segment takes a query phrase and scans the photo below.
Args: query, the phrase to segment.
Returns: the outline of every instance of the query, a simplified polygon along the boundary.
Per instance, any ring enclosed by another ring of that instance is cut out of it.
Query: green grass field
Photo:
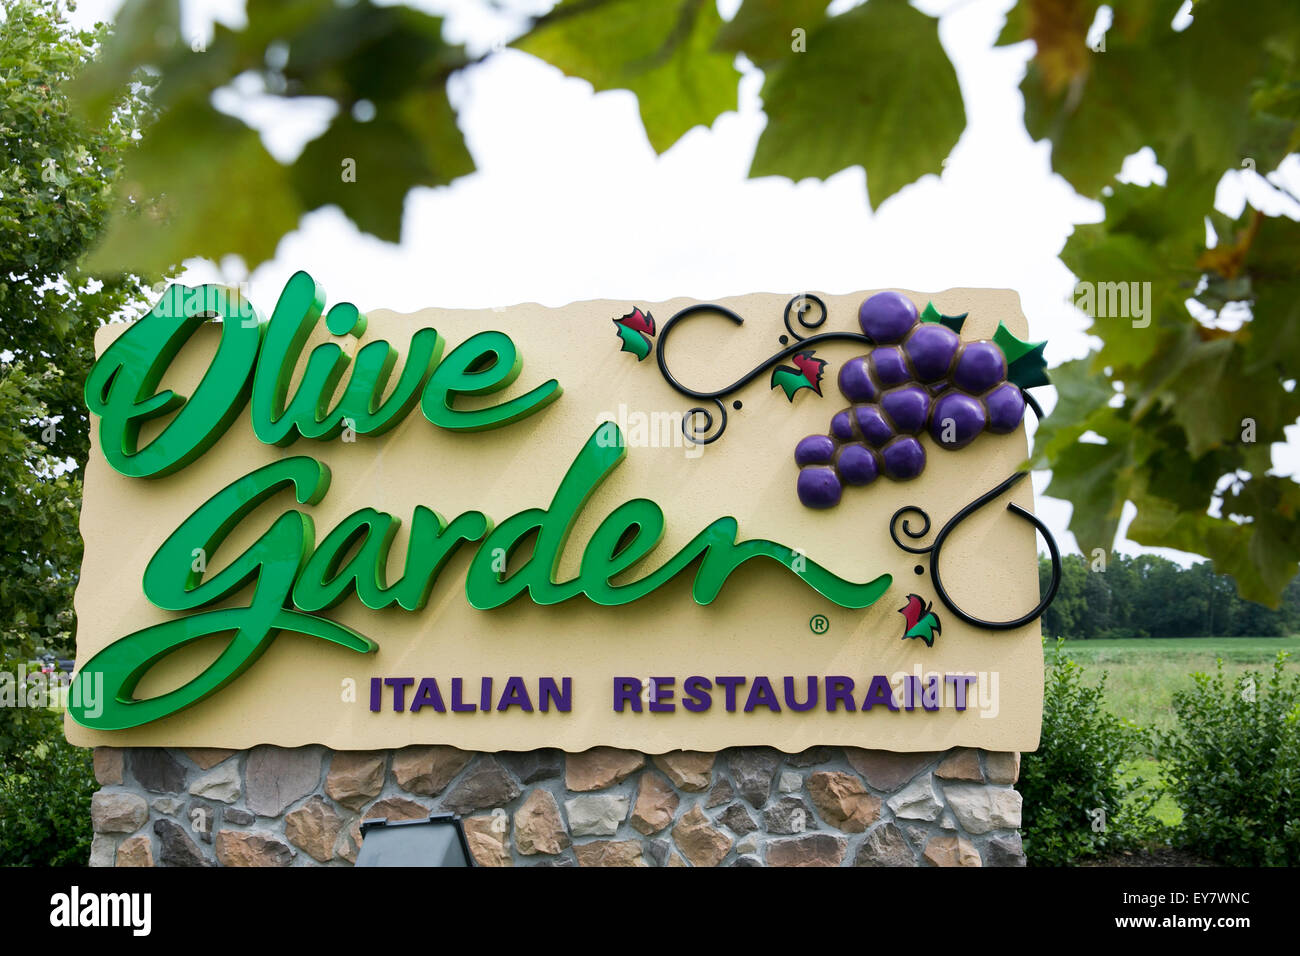
[[[1107,674],[1105,696],[1108,709],[1118,717],[1131,720],[1143,728],[1173,729],[1175,722],[1172,702],[1175,691],[1192,688],[1191,673],[1200,672],[1212,673],[1220,656],[1230,680],[1249,671],[1267,673],[1280,650],[1292,655],[1286,666],[1289,671],[1300,669],[1300,637],[1274,638],[1232,638],[1134,639],[1067,641],[1063,651],[1084,667],[1085,680],[1095,686],[1104,670]],[[1151,783],[1160,775],[1161,763],[1149,756],[1129,762],[1125,774],[1136,775]],[[1170,796],[1164,794],[1155,807],[1155,814],[1164,824],[1177,825],[1183,813]],[[1054,647],[1049,641],[1047,664],[1049,668]]]
[[[1229,680],[1249,671],[1268,673],[1279,650],[1294,655],[1287,663],[1288,670],[1300,669],[1300,637],[1274,638],[1205,638],[1066,641],[1065,652],[1085,668],[1085,678],[1095,685],[1103,670],[1107,672],[1106,697],[1109,709],[1119,717],[1132,720],[1144,728],[1172,729],[1174,722],[1172,699],[1176,690],[1192,688],[1191,673],[1198,672],[1213,673],[1217,657],[1222,657]],[[1047,649],[1049,667],[1053,645],[1049,642]]]

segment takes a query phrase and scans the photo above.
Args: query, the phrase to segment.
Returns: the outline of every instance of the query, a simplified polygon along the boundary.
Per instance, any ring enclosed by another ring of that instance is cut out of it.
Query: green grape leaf
[[[649,339],[642,333],[625,325],[620,324],[618,320],[614,320],[618,337],[621,341],[620,351],[631,353],[637,358],[638,362],[644,359],[649,355],[651,348]]]
[[[956,74],[939,41],[936,20],[917,11],[902,0],[874,0],[828,20],[808,37],[808,52],[788,58],[768,73],[762,92],[768,123],[758,142],[749,176],[780,175],[797,180],[807,177],[825,178],[849,166],[862,165],[866,169],[869,200],[874,207],[923,174],[937,173],[965,127],[965,113]]]
[[[712,0],[663,0],[649,4],[628,0],[593,3],[588,0],[564,0],[533,30],[513,45],[542,59],[568,74],[590,82],[596,91],[627,89],[636,94],[647,136],[656,152],[664,152],[692,127],[711,124],[720,113],[737,108],[738,73],[733,66],[733,54],[711,50],[721,21]]]
[[[770,383],[771,388],[781,387],[787,398],[792,402],[796,393],[802,389],[808,388],[821,395],[820,383],[823,372],[827,363],[823,360],[815,358],[812,349],[795,354],[792,358],[793,366],[778,366],[773,371]]]
[[[936,323],[941,324],[959,334],[969,313],[952,316],[942,314],[933,306],[932,302],[928,302],[920,317],[920,322]]]
[[[1049,384],[1049,379],[1046,370],[1046,362],[1042,354],[1047,342],[1031,343],[1020,339],[1006,327],[1004,323],[999,322],[992,341],[1001,348],[1006,358],[1008,366],[1007,380],[1018,385],[1023,389]]]
[[[929,647],[933,646],[936,635],[941,633],[941,624],[937,615],[931,612],[920,619],[917,624],[907,630],[902,639],[919,638]]]

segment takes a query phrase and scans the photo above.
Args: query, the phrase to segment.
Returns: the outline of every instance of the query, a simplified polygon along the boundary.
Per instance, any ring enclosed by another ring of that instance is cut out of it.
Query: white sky
[[[253,301],[268,312],[290,274],[305,268],[325,286],[331,301],[350,300],[363,310],[505,306],[527,300],[554,306],[594,298],[652,301],[681,296],[709,299],[751,292],[848,292],[885,286],[934,292],[959,285],[1017,290],[1034,339],[1046,339],[1050,366],[1084,355],[1088,319],[1071,305],[1075,279],[1057,257],[1075,224],[1100,221],[1101,205],[1080,197],[1049,168],[1050,145],[1028,139],[1018,87],[1033,44],[992,48],[1013,0],[923,0],[914,5],[940,19],[940,40],[956,67],[969,123],[940,176],[927,175],[871,211],[862,167],[847,169],[825,181],[745,178],[764,121],[759,95],[763,75],[741,58],[740,111],[723,113],[708,129],[697,126],[662,156],[654,155],[640,122],[634,95],[623,90],[593,94],[591,86],[523,53],[505,50],[455,78],[450,93],[478,171],[444,188],[412,190],[406,201],[400,246],[362,235],[334,206],[309,214],[250,277],[238,259],[186,261],[185,283],[249,281]],[[524,13],[549,9],[548,0],[499,0],[506,13],[480,0],[421,0],[409,4],[446,17],[446,36],[478,53],[513,38],[525,25]],[[330,111],[313,102],[291,109],[255,91],[249,96],[230,92],[216,103],[259,129],[272,155],[289,162],[309,139],[324,131]],[[1228,173],[1219,187],[1218,207],[1238,215],[1246,200],[1267,212],[1300,218],[1300,210],[1251,173]],[[236,29],[245,23],[241,0],[185,0],[183,31],[191,38],[209,33],[214,18]],[[1068,530],[1069,504],[1041,496],[1050,475],[1036,472],[1037,510],[1065,550],[1078,550]],[[1140,183],[1164,181],[1156,156],[1146,148],[1126,161],[1123,178]],[[1287,445],[1274,446],[1275,469],[1293,475],[1300,464],[1300,432],[1292,427]],[[121,0],[80,0],[74,23],[111,19]],[[1300,194],[1300,162],[1292,156],[1278,179]],[[1189,558],[1166,549],[1144,549],[1122,538],[1118,550]],[[733,16],[741,0],[717,0],[724,19]],[[1042,388],[1035,393],[1050,412],[1055,396]],[[832,13],[854,5],[853,0],[834,0]],[[1127,504],[1121,531],[1135,510]]]

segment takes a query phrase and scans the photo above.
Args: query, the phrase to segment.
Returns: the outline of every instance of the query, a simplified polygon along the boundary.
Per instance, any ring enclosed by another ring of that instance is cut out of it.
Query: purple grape
[[[803,439],[796,445],[795,454],[795,461],[799,466],[814,464],[829,464],[833,457],[835,449],[835,442],[827,435],[812,435]]]
[[[839,477],[830,467],[810,467],[800,470],[797,482],[797,493],[800,500],[807,507],[818,509],[825,509],[833,507],[841,500],[842,488]]]
[[[989,430],[995,433],[1002,434],[1008,433],[1016,429],[1022,420],[1026,405],[1024,396],[1019,386],[1011,383],[1005,383],[997,388],[984,399],[989,415]]]
[[[845,484],[859,486],[868,484],[878,476],[878,465],[875,455],[862,444],[850,444],[842,447],[836,460],[836,470]]]
[[[933,323],[921,323],[908,338],[904,346],[920,381],[929,382],[943,378],[948,372],[960,344],[960,335],[945,326]]]
[[[873,445],[878,447],[886,442],[894,436],[894,430],[879,408],[873,405],[863,405],[855,407],[854,412],[858,427],[863,437]]]
[[[1003,352],[996,344],[986,341],[979,341],[965,345],[958,358],[952,378],[955,385],[973,395],[979,395],[1005,380],[1007,373],[1006,361]]]
[[[859,308],[859,322],[864,333],[877,344],[899,343],[918,320],[918,308],[908,299],[897,292],[881,292],[866,299]]]
[[[835,414],[831,421],[831,431],[834,437],[842,441],[849,441],[855,438],[851,422],[851,415],[852,409],[846,409]]]
[[[935,441],[945,448],[954,449],[965,447],[982,432],[986,424],[986,414],[979,400],[962,392],[950,391],[937,399],[934,405],[930,426],[930,432]]]
[[[838,385],[843,395],[851,402],[859,403],[875,401],[879,394],[879,390],[871,378],[867,358],[862,356],[849,360],[841,369],[838,376]]]
[[[901,349],[897,347],[879,347],[872,350],[870,358],[876,381],[886,388],[911,381],[912,375]]]
[[[925,450],[917,439],[909,436],[901,436],[885,447],[882,452],[884,473],[893,480],[904,481],[917,477],[925,468]]]
[[[893,424],[895,430],[900,433],[917,434],[924,428],[931,401],[929,394],[922,386],[910,385],[894,389],[886,393],[881,399],[880,406]]]

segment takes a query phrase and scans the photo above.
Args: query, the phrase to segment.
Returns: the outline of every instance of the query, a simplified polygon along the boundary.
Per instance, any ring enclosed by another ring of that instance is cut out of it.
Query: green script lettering
[[[832,602],[847,608],[868,608],[891,586],[889,573],[862,584],[844,580],[786,546],[762,539],[738,541],[738,522],[732,517],[717,518],[661,567],[634,581],[616,585],[612,579],[632,569],[658,545],[664,531],[664,514],[655,502],[639,498],[619,506],[602,522],[585,547],[577,577],[556,581],[562,550],[588,499],[626,456],[625,438],[615,424],[607,421],[596,429],[578,453],[547,508],[522,511],[492,528],[486,516],[471,510],[447,522],[428,508],[416,507],[403,577],[389,586],[384,573],[398,519],[370,508],[349,515],[316,547],[312,520],[300,511],[285,512],[250,548],[218,571],[194,572],[191,555],[201,548],[210,563],[225,537],[257,506],[280,491],[292,489],[300,504],[318,504],[329,485],[329,469],[309,457],[295,456],[265,466],[233,482],[200,507],[160,548],[145,571],[144,591],[152,602],[166,610],[193,611],[226,599],[251,582],[254,590],[248,607],[207,610],[127,635],[93,656],[77,675],[102,672],[110,695],[98,717],[73,704],[72,717],[89,728],[119,729],[141,725],[193,704],[218,691],[254,663],[280,630],[321,638],[359,652],[375,651],[376,644],[356,632],[306,612],[327,609],[354,593],[371,609],[398,605],[410,611],[422,607],[446,561],[463,544],[481,540],[465,579],[468,603],[479,609],[496,608],[525,593],[537,604],[552,605],[582,595],[598,605],[620,606],[646,597],[698,561],[691,593],[698,604],[711,604],[732,572],[749,560],[762,556],[787,568]],[[147,670],[172,651],[201,637],[232,631],[235,639],[208,669],[181,687],[154,698],[134,699],[134,689]],[[509,557],[526,537],[536,534],[534,549],[522,566],[511,570]],[[504,551],[506,571],[496,560]]]
[[[240,298],[217,286],[171,285],[153,309],[116,339],[97,360],[88,377],[84,395],[89,409],[100,416],[100,445],[112,468],[129,477],[161,477],[182,469],[204,453],[221,437],[248,402],[255,436],[268,445],[287,446],[300,437],[329,441],[347,427],[359,435],[379,435],[400,423],[418,402],[430,423],[449,430],[484,430],[506,426],[541,410],[559,397],[562,389],[554,378],[515,398],[480,409],[456,410],[455,395],[489,394],[504,390],[518,378],[523,363],[512,340],[502,332],[476,333],[444,357],[445,340],[434,328],[420,328],[412,334],[404,366],[386,401],[383,397],[400,355],[388,341],[374,340],[361,347],[352,361],[337,343],[322,343],[311,350],[297,389],[290,395],[294,371],[306,342],[324,312],[324,292],[309,274],[299,271],[286,283],[270,320],[265,322],[244,302],[242,311],[231,307]],[[222,319],[218,350],[198,387],[189,397],[157,388],[172,361],[198,328],[212,318]],[[368,322],[353,304],[344,302],[334,305],[325,316],[326,327],[334,336],[363,335]],[[175,416],[147,446],[139,447],[141,425],[174,412]],[[337,403],[330,404],[351,363],[351,374]]]

